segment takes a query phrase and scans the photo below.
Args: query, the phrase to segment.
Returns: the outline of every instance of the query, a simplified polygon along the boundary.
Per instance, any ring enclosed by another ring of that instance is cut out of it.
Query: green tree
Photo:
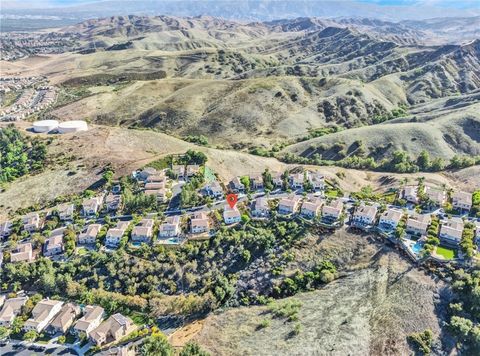
[[[34,330],[29,330],[31,331],[27,331],[23,336],[23,340],[31,342],[35,341],[38,337],[39,336],[37,332]]]
[[[165,336],[161,334],[157,333],[150,336],[146,338],[140,349],[140,355],[145,356],[174,356],[174,350],[167,340]]]
[[[188,342],[182,349],[179,354],[179,356],[208,356],[211,355],[207,352],[201,349],[201,348],[197,343],[193,342]]]

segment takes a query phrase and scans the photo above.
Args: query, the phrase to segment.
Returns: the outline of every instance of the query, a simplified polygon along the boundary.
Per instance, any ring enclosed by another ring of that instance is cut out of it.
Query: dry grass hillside
[[[214,355],[303,355],[307,354],[332,355],[403,355],[412,353],[406,339],[409,334],[427,329],[432,330],[436,341],[442,335],[443,347],[447,350],[450,346],[441,329],[446,306],[440,303],[440,295],[445,293],[443,283],[434,280],[386,247],[368,243],[366,237],[340,231],[332,235],[322,236],[320,242],[304,256],[296,258],[319,258],[332,255],[346,275],[317,291],[299,294],[287,300],[298,300],[301,304],[297,321],[288,322],[283,318],[274,317],[267,306],[233,308],[208,317],[201,325],[188,331],[188,338],[193,338]],[[170,337],[174,345],[184,341],[185,332],[181,330]],[[294,333],[296,323],[300,325],[299,334]],[[265,327],[260,326],[266,319],[269,325]],[[287,301],[276,301],[281,304]]]
[[[234,150],[218,149],[198,146],[167,135],[149,130],[114,128],[106,126],[94,126],[88,131],[75,134],[57,135],[49,135],[53,140],[48,149],[49,156],[56,162],[44,172],[36,175],[23,177],[17,180],[0,193],[0,217],[11,211],[37,203],[41,205],[59,196],[83,191],[101,178],[101,170],[111,163],[118,176],[127,175],[150,162],[166,155],[184,153],[190,148],[204,152],[208,158],[208,166],[212,168],[223,182],[227,182],[235,176],[259,173],[268,168],[273,172],[279,172],[297,167],[299,165],[286,165],[273,158],[265,158]],[[308,169],[321,171],[330,180],[335,180],[346,193],[360,190],[363,186],[370,185],[377,191],[383,191],[400,186],[406,177],[412,183],[419,177],[425,177],[427,182],[439,186],[444,184],[450,187],[471,191],[480,184],[480,167],[473,167],[458,171],[441,174],[434,173],[394,174],[353,170],[334,167],[302,166]],[[16,124],[26,134],[35,135],[27,131],[31,124],[25,122]]]

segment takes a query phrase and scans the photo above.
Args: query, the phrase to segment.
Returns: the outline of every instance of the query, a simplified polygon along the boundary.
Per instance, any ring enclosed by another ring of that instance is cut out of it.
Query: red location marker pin
[[[238,198],[238,196],[237,195],[232,193],[233,194],[228,194],[226,197],[226,199],[230,207],[233,209],[237,202]]]

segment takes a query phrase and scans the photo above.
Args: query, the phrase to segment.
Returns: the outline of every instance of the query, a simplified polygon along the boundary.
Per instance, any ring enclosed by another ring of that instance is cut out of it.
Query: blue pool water
[[[423,242],[417,242],[411,246],[412,251],[416,254],[419,254],[421,251],[423,247]]]

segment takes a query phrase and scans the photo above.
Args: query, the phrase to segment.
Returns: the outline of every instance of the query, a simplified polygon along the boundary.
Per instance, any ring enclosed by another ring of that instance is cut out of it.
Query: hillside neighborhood
[[[112,180],[112,172],[107,172],[105,187],[96,191],[86,191],[84,195],[42,211],[33,211],[0,223],[0,236],[2,240],[1,264],[30,263],[43,256],[59,263],[66,261],[74,254],[83,254],[98,250],[112,252],[128,244],[132,248],[140,248],[144,245],[161,245],[172,249],[189,241],[201,241],[211,239],[220,228],[241,228],[251,220],[266,221],[272,219],[297,220],[329,230],[346,228],[355,231],[373,233],[397,245],[417,264],[429,258],[439,263],[452,262],[466,264],[476,258],[477,246],[480,242],[479,191],[472,193],[449,190],[445,187],[430,186],[421,179],[415,184],[405,184],[383,195],[373,194],[368,187],[347,197],[318,171],[296,170],[289,172],[264,172],[245,176],[235,177],[229,182],[220,182],[203,161],[192,164],[186,162],[159,169],[149,166],[117,181]],[[16,333],[20,338],[33,341],[41,335],[52,342],[66,334],[68,341],[77,348],[103,347],[112,345],[131,335],[137,335],[139,327],[130,318],[119,313],[108,316],[102,307],[93,305],[79,305],[68,301],[30,296],[21,291],[10,291],[7,298],[3,294],[0,315],[0,326],[11,327],[29,300],[34,303],[27,319]],[[228,193],[236,193],[239,201],[232,207],[227,204],[224,196]]]

